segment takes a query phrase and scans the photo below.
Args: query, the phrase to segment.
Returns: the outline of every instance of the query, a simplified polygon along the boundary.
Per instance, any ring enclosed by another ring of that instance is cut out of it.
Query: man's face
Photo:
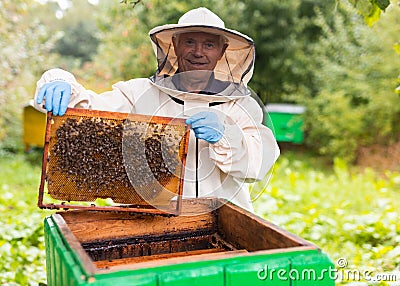
[[[203,32],[190,32],[186,33],[178,34],[178,38],[173,41],[176,54],[178,58],[179,71],[181,72],[197,70],[205,70],[212,71],[224,53],[227,46],[228,45],[223,43],[218,35],[211,34]]]

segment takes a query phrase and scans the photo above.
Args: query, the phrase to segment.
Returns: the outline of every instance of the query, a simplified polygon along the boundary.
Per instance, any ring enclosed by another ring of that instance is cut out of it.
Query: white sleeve
[[[112,90],[99,94],[95,93],[94,91],[85,89],[76,79],[72,73],[59,68],[49,70],[44,73],[37,83],[34,101],[34,107],[44,112],[45,112],[44,106],[44,102],[37,104],[36,99],[39,91],[43,85],[50,82],[59,80],[68,82],[71,86],[71,97],[68,106],[69,107],[92,109],[108,111],[125,112],[130,112],[133,104],[129,98],[119,88],[114,85]],[[124,86],[124,82],[120,82],[118,86]]]
[[[234,104],[226,116],[224,124],[225,130],[223,137],[220,141],[214,144],[210,144],[210,157],[221,170],[221,171],[237,178],[244,179],[248,181],[261,180],[272,167],[279,156],[280,152],[278,145],[271,130],[262,124],[263,113],[257,102],[251,99],[242,100]]]

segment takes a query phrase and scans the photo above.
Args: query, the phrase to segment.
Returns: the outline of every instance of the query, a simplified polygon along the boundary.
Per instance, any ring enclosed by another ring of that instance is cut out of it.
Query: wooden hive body
[[[183,200],[182,214],[178,216],[121,212],[98,212],[75,210],[57,213],[46,219],[45,224],[48,276],[48,285],[101,285],[112,285],[116,283],[126,283],[130,285],[220,285],[263,285],[267,282],[277,285],[334,285],[333,278],[328,276],[329,270],[333,268],[333,264],[326,255],[316,246],[226,201],[211,198],[203,199]],[[300,279],[295,281],[287,276],[295,270]],[[301,279],[301,275],[308,274],[311,270],[316,276]],[[277,272],[285,273],[287,279],[278,279]]]

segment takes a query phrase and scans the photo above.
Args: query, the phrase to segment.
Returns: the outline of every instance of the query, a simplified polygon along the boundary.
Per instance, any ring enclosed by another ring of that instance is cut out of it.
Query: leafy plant
[[[65,57],[71,57],[74,59],[78,59],[82,64],[91,60],[92,55],[96,54],[96,50],[99,43],[99,41],[96,36],[97,32],[97,27],[95,24],[84,21],[81,21],[71,27],[67,27],[63,35],[56,43],[53,51]]]
[[[349,4],[350,2],[364,18],[365,22],[369,25],[373,24],[380,19],[381,14],[382,10],[383,12],[387,9],[390,4],[390,0],[348,0]],[[338,2],[341,0],[335,0]]]
[[[398,38],[390,30],[384,31],[380,28],[390,23],[397,23],[398,21],[394,14],[387,14],[376,26],[369,28],[353,21],[349,22],[347,18],[338,14],[333,23],[328,23],[321,11],[316,13],[319,15],[316,22],[324,33],[320,41],[311,48],[313,60],[308,63],[319,72],[314,74],[314,79],[320,89],[312,96],[305,94],[300,94],[293,97],[296,101],[307,107],[307,113],[305,118],[306,140],[307,145],[323,154],[333,157],[338,156],[343,158],[350,162],[354,160],[357,149],[361,146],[374,143],[383,144],[398,140],[399,128],[397,123],[400,118],[399,98],[394,92],[397,70],[397,66],[393,64],[391,58],[396,55],[391,46]],[[381,44],[386,41],[386,45]],[[378,52],[380,56],[376,57]]]
[[[40,165],[36,163],[32,165],[26,161],[25,155],[19,155],[15,156],[0,156],[0,167],[2,171],[0,174],[0,211],[2,214],[0,218],[0,255],[2,258],[0,261],[0,285],[35,285],[46,282],[45,263],[45,251],[43,227],[43,220],[45,215],[50,213],[37,208],[37,200],[40,172]]]
[[[18,0],[16,1],[6,0],[0,2],[0,56],[1,60],[0,71],[0,150],[4,149],[13,151],[18,150],[23,146],[18,141],[21,135],[21,127],[22,109],[23,105],[28,103],[33,96],[35,84],[38,76],[45,69],[47,64],[52,65],[53,56],[46,55],[50,48],[53,41],[52,37],[48,35],[45,27],[35,18],[29,14],[37,7],[38,3],[32,0]]]
[[[349,269],[372,269],[375,273],[395,270],[400,264],[400,253],[399,249],[400,235],[400,224],[398,220],[400,212],[397,206],[400,189],[400,173],[387,171],[380,174],[368,168],[362,170],[349,167],[344,160],[336,159],[333,169],[323,169],[319,166],[313,166],[305,156],[301,161],[296,158],[296,154],[289,153],[279,159],[272,180],[262,196],[255,202],[256,212],[268,220],[314,243],[329,255],[334,262],[341,258],[345,258],[349,263]]]

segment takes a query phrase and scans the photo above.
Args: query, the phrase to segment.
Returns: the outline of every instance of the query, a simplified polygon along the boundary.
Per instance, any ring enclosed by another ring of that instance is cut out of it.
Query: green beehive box
[[[57,213],[45,219],[45,232],[48,285],[146,285],[150,286],[171,285],[231,285],[335,285],[333,278],[329,276],[334,266],[327,255],[314,245],[234,205],[218,199],[193,199],[183,201],[183,207],[181,216],[155,215],[123,212],[93,212],[72,210]]]
[[[137,199],[137,189],[115,181],[122,180],[120,156],[115,156],[116,160],[107,160],[102,156],[109,147],[117,145],[113,152],[119,153],[118,140],[122,140],[120,122],[124,115],[106,112],[71,109],[61,117],[48,114],[41,180],[39,191],[38,205],[43,208],[59,209],[58,212],[46,218],[44,222],[46,253],[47,281],[49,286],[74,285],[158,285],[213,285],[335,285],[330,275],[333,265],[328,256],[316,246],[222,199],[213,198],[183,199],[179,190],[160,210]],[[188,134],[184,121],[152,116],[148,122],[145,116],[134,115],[138,128],[144,124],[161,124],[163,128],[154,133],[142,133],[153,137],[136,139],[151,143],[149,138],[161,138],[169,129],[167,125],[179,124],[183,139],[167,137],[169,144],[175,143],[179,151],[179,163],[183,166],[177,169],[183,171],[188,142],[185,138]],[[164,186],[182,190],[183,176],[180,172],[179,177],[170,179]],[[115,204],[109,205],[98,204],[97,199],[107,200],[111,195]],[[157,148],[150,144],[154,153],[158,154]],[[152,154],[146,153],[147,158],[157,158]],[[100,169],[106,176],[98,178]],[[105,144],[96,139],[105,137]],[[82,173],[86,169],[96,173]],[[129,135],[133,125],[129,124]],[[75,168],[73,162],[79,162]],[[109,139],[115,139],[110,144]]]
[[[304,139],[303,128],[304,121],[303,116],[304,110],[306,109],[302,106],[291,104],[269,104],[264,107],[265,118],[265,122],[264,122],[266,126],[272,127],[277,141],[280,142],[288,142],[296,144],[302,143]]]

